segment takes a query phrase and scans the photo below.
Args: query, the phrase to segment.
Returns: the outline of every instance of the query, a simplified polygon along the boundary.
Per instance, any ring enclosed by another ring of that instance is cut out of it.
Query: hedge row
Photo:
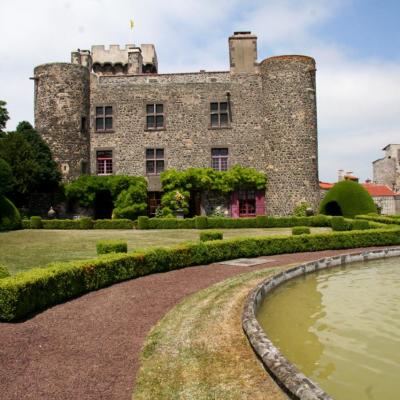
[[[0,319],[7,321],[20,319],[32,313],[67,300],[87,292],[105,287],[117,282],[157,272],[167,271],[194,265],[199,265],[236,258],[320,250],[389,245],[400,245],[400,229],[375,230],[292,236],[273,236],[193,243],[180,245],[170,248],[156,248],[141,252],[122,254],[105,255],[97,259],[64,263],[56,263],[44,268],[38,268],[9,277],[0,280]]]
[[[127,219],[113,219],[93,220],[87,217],[73,220],[69,219],[56,219],[46,220],[39,217],[31,217],[31,220],[22,220],[22,225],[24,229],[132,229],[136,223],[134,221]]]
[[[210,229],[223,228],[227,229],[231,228],[235,229],[246,228],[261,228],[282,227],[305,226],[330,226],[331,217],[323,215],[309,217],[294,217],[296,216],[281,217],[259,216],[251,218],[233,218],[211,217],[199,216],[192,218],[183,219],[167,218],[151,218],[143,216],[138,218],[138,229]]]
[[[355,216],[355,219],[359,219],[377,222],[383,224],[400,224],[400,218],[395,216],[391,216],[373,215],[370,214],[366,215],[359,215]]]
[[[309,227],[299,226],[297,227],[292,227],[292,234],[295,235],[310,234],[311,232]]]
[[[200,233],[199,237],[200,241],[204,241],[221,240],[223,239],[223,232],[217,231],[207,231],[203,232],[200,232]]]
[[[96,247],[97,254],[100,255],[112,253],[127,253],[127,242],[122,240],[103,240],[97,242]]]

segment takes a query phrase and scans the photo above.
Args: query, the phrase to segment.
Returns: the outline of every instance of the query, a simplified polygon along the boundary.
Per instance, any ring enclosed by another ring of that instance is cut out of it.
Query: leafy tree
[[[61,176],[56,163],[53,160],[49,148],[33,128],[27,121],[19,124],[16,132],[10,132],[4,135],[0,142],[0,158],[2,158],[10,165],[14,179],[14,184],[9,196],[18,204],[22,204],[29,193],[48,192],[54,191],[58,186]]]
[[[6,124],[9,119],[9,115],[7,110],[5,106],[6,106],[7,103],[4,101],[0,100],[0,132],[4,132],[3,131],[6,126]]]
[[[10,165],[4,160],[0,158],[0,196],[7,193],[11,191],[15,182]]]

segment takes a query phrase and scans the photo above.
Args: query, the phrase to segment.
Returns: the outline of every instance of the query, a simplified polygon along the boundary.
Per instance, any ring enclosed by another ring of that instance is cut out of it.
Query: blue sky
[[[372,176],[372,161],[383,156],[382,148],[389,143],[400,143],[400,30],[398,22],[400,11],[400,2],[391,0],[376,1],[366,0],[256,0],[244,2],[240,0],[154,0],[150,2],[131,0],[0,0],[0,34],[3,39],[0,48],[0,99],[7,101],[11,119],[6,127],[13,130],[20,119],[33,122],[33,84],[28,78],[32,76],[34,66],[47,62],[69,61],[71,50],[89,48],[94,44],[124,44],[130,42],[129,20],[132,16],[136,22],[133,36],[135,43],[155,43],[158,54],[160,72],[169,72],[229,69],[227,38],[234,30],[249,30],[258,35],[258,60],[280,54],[305,54],[315,57],[317,64],[317,86],[320,180],[335,182],[338,168],[352,171],[363,180]]]

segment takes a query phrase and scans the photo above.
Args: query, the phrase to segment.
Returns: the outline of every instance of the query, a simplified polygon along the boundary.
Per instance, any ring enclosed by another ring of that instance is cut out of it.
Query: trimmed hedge
[[[96,247],[97,254],[100,255],[111,253],[127,253],[127,243],[126,241],[118,240],[103,240],[97,242]]]
[[[42,223],[42,221],[41,217],[37,216],[32,216],[30,219],[30,228],[33,229],[41,229],[43,228]]]
[[[2,195],[0,195],[0,231],[3,231],[19,229],[21,228],[21,218],[18,210],[15,206],[9,199]]]
[[[95,220],[94,222],[93,229],[133,229],[134,225],[134,221],[127,219],[105,219],[101,220]]]
[[[361,219],[364,220],[378,222],[382,224],[400,224],[400,220],[399,217],[391,216],[371,215],[358,215],[354,217],[357,220]]]
[[[331,223],[331,216],[319,215],[309,217],[296,217],[292,216],[284,217],[259,216],[250,218],[235,218],[213,217],[197,216],[193,218],[180,219],[172,218],[160,218],[138,217],[138,228],[141,229],[230,229],[253,228],[289,227],[298,226],[308,226],[329,227]]]
[[[0,264],[0,279],[6,278],[10,276],[10,274],[7,267],[4,265]]]
[[[73,220],[71,219],[60,220],[58,219],[44,220],[45,219],[41,220],[42,228],[45,229],[80,229],[80,220],[78,219]],[[33,218],[35,217],[31,217],[31,219]]]
[[[292,230],[292,234],[295,235],[310,234],[311,232],[309,227],[299,226],[297,227],[293,227]]]
[[[223,232],[217,231],[209,231],[205,232],[201,232],[199,236],[200,240],[204,242],[205,241],[222,240],[223,238]]]
[[[87,292],[105,287],[117,282],[153,273],[167,271],[195,265],[199,265],[231,259],[246,257],[254,257],[286,253],[390,245],[400,245],[400,229],[380,229],[375,230],[291,236],[273,236],[184,244],[168,248],[154,248],[146,251],[133,253],[105,255],[97,259],[62,263],[54,263],[45,268],[38,268],[9,277],[0,280],[0,319],[7,321],[16,320],[55,304],[60,303]]]
[[[333,231],[344,231],[351,230],[351,225],[344,217],[340,216],[333,216],[331,222],[331,226]]]
[[[93,229],[94,223],[92,219],[88,217],[84,217],[79,219],[79,228],[84,230],[89,229]]]

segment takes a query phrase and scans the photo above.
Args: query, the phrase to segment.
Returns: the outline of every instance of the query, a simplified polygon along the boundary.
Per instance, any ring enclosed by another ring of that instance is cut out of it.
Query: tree
[[[10,165],[4,160],[0,158],[0,196],[5,194],[11,191],[15,182]]]
[[[4,101],[0,100],[0,132],[4,132],[3,131],[6,126],[6,124],[9,119],[9,115],[7,110],[5,106],[6,106],[7,103]]]
[[[49,148],[29,123],[25,121],[19,124],[16,132],[10,132],[4,135],[0,142],[0,158],[3,158],[10,166],[15,180],[12,191],[9,194],[10,198],[18,204],[23,203],[29,193],[52,192],[58,187],[61,175],[56,164],[53,160]]]

